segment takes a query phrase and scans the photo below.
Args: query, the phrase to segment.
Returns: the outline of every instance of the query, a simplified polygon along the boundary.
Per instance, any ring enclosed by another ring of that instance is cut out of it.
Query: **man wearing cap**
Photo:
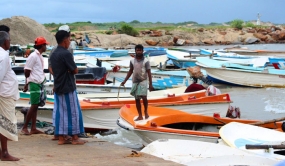
[[[54,98],[56,102],[54,104],[54,109],[53,120],[55,127],[55,135],[59,136],[58,144],[60,145],[70,143],[65,138],[66,135],[71,135],[72,139],[71,143],[75,145],[81,145],[85,143],[85,141],[79,139],[78,135],[84,133],[83,120],[79,102],[78,99],[76,89],[75,79],[74,75],[78,73],[78,70],[73,58],[72,54],[67,50],[70,45],[70,32],[63,30],[59,30],[55,35],[58,45],[56,49],[53,53],[50,59],[53,72],[54,80]]]
[[[16,102],[19,98],[18,83],[17,78],[11,67],[9,60],[10,59],[7,51],[10,47],[10,38],[8,33],[4,31],[0,31],[0,140],[1,144],[0,153],[0,157],[1,161],[18,161],[19,159],[10,155],[8,152],[8,146],[7,144],[9,139],[13,141],[18,141],[17,122],[17,118],[15,115],[15,110]]]
[[[45,79],[44,66],[44,60],[42,54],[42,53],[46,51],[46,45],[49,44],[44,37],[37,37],[35,40],[35,46],[34,44],[35,51],[27,58],[24,70],[24,72],[26,79],[26,84],[23,91],[24,92],[28,90],[28,86],[29,84],[30,96],[30,100],[31,106],[26,116],[26,121],[25,119],[24,125],[21,131],[22,133],[26,135],[35,134],[42,134],[43,132],[39,130],[36,129],[36,125],[37,111],[39,106],[43,106],[45,101],[42,100],[46,100],[42,97],[45,96],[45,92],[44,85],[46,78]],[[30,133],[27,128],[30,121],[32,119],[32,123]]]

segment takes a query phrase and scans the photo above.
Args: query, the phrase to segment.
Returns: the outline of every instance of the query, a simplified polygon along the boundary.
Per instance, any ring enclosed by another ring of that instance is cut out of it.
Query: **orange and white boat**
[[[148,105],[152,106],[156,106],[168,108],[171,108],[190,113],[195,113],[205,115],[212,115],[215,113],[219,114],[223,117],[225,117],[228,109],[231,102],[229,94],[222,94],[211,96],[207,96],[206,91],[204,90],[189,93],[185,93],[175,96],[175,94],[166,96],[148,97]],[[134,98],[122,98],[118,99],[112,98],[107,98],[105,99],[85,99],[84,101],[94,104],[105,105],[118,105],[122,106],[126,104],[135,104]]]
[[[119,113],[121,117],[117,120],[117,124],[122,128],[129,130],[131,130],[144,140],[146,144],[159,139],[179,139],[194,140],[208,142],[217,142],[220,136],[218,132],[218,126],[229,123],[234,121],[248,124],[258,122],[260,121],[255,120],[247,120],[237,119],[223,118],[219,118],[212,116],[207,116],[196,114],[191,114],[177,110],[166,108],[148,106],[149,119],[144,120],[134,121],[138,116],[137,110],[135,105],[126,105],[121,108]],[[263,124],[259,126],[275,129],[278,128],[280,129],[282,124],[281,122]]]
[[[206,96],[205,90],[191,93],[186,93],[181,95],[175,96],[176,95],[170,96],[150,97],[148,101],[149,101],[149,105],[178,109],[185,112],[192,113],[207,115],[219,114],[224,117],[225,117],[229,106],[231,102],[228,94],[223,94],[212,96]],[[95,103],[93,99],[84,100],[80,101],[81,108],[83,113],[84,125],[86,128],[107,129],[113,129],[117,128],[116,121],[119,116],[119,110],[123,105],[128,104],[134,104],[135,102],[134,98],[130,98],[128,99],[109,99],[101,100],[97,99]],[[49,95],[47,99],[46,105],[43,107],[39,107],[38,116],[37,114],[38,120],[52,122],[52,111],[54,106],[53,102],[54,102],[53,96]],[[17,102],[17,107],[29,107],[29,93],[21,93],[21,98]]]

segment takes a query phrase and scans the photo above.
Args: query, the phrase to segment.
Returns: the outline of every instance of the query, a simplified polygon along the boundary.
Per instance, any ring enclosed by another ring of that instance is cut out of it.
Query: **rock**
[[[226,32],[219,31],[219,34],[222,35],[226,35],[228,33]]]
[[[72,36],[70,37],[75,37],[75,34],[73,33],[69,34]]]
[[[178,39],[179,38],[175,36],[173,39],[173,42],[176,43],[177,43]]]
[[[256,33],[255,29],[249,29],[248,28],[247,33]]]
[[[278,36],[278,40],[285,40],[285,32],[283,31],[279,33]]]
[[[280,39],[279,38],[278,34],[274,33],[271,33],[270,35],[272,39],[276,41]]]
[[[161,45],[163,47],[169,46],[167,42],[162,42]]]
[[[253,36],[261,40],[261,41],[265,41],[268,37],[260,33],[254,33]]]
[[[162,32],[160,31],[153,31],[151,32],[153,33],[148,36],[154,37],[158,37],[162,36]]]
[[[158,40],[158,42],[151,40],[146,40],[145,42],[150,46],[156,46],[159,42]]]
[[[249,37],[247,38],[246,38],[244,42],[247,44],[251,44],[255,43],[259,41],[260,40],[254,37]]]
[[[202,42],[205,44],[212,45],[216,44],[215,43],[215,42],[211,40],[206,40]]]
[[[176,43],[176,45],[180,46],[184,45],[185,41],[184,39],[178,39]]]
[[[167,32],[166,30],[165,35],[171,35],[173,34],[168,31]]]
[[[168,46],[174,46],[174,42],[170,41],[169,43],[168,41]]]
[[[205,30],[203,28],[199,28],[198,30],[199,32],[203,32]]]
[[[185,40],[185,44],[189,45],[190,44],[194,44],[189,40]]]
[[[242,31],[239,35],[245,35],[245,32]]]

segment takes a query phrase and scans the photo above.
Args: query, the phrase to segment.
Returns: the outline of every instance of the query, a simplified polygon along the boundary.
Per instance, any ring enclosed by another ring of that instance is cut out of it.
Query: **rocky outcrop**
[[[269,38],[261,33],[254,33],[253,36],[261,40],[261,41],[265,41]]]
[[[253,37],[249,37],[245,39],[244,43],[248,44],[252,44],[257,42],[260,40],[257,38]]]
[[[160,41],[146,40],[145,42],[150,46],[157,46]]]
[[[34,41],[37,37],[41,36],[45,37],[48,42],[52,45],[56,45],[57,43],[55,38],[53,34],[44,27],[43,25],[28,17],[20,16],[13,16],[13,17],[0,20],[0,25],[5,25],[9,27],[10,27],[10,32],[11,44],[17,44],[26,45],[29,43],[34,43]]]

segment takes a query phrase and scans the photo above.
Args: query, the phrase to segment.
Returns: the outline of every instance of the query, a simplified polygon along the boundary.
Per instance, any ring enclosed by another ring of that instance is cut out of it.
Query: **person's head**
[[[48,42],[47,42],[45,38],[40,36],[41,37],[37,37],[35,40],[34,48],[37,49],[40,53],[41,51],[41,53],[46,51],[46,45],[50,43]]]
[[[10,29],[8,26],[4,25],[0,25],[0,31],[4,31],[8,33],[9,35]]]
[[[9,50],[10,46],[10,37],[8,33],[4,31],[0,31],[0,46],[5,50]]]
[[[140,44],[139,44],[135,46],[135,52],[137,57],[142,57],[143,55],[143,51],[144,47]]]
[[[64,30],[59,30],[56,34],[55,36],[58,44],[59,45],[67,49],[69,48],[70,42],[70,32],[68,32]]]

